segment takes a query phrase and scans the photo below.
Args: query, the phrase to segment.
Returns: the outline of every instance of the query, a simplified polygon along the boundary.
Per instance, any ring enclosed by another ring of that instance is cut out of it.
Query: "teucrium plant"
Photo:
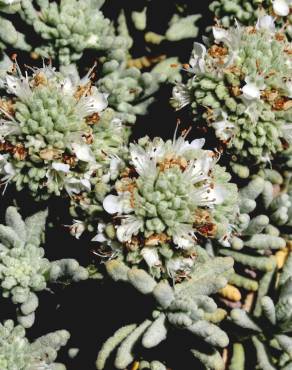
[[[42,211],[23,220],[15,207],[9,207],[6,212],[6,225],[0,225],[0,291],[3,297],[10,298],[14,304],[18,305],[18,321],[25,327],[30,327],[34,323],[35,315],[35,311],[39,304],[37,292],[45,290],[49,282],[55,282],[59,280],[66,279],[74,281],[80,281],[88,278],[88,273],[86,269],[80,266],[76,260],[70,259],[64,259],[51,262],[44,257],[44,249],[39,246],[42,244],[47,215],[47,211]]]
[[[250,365],[263,370],[292,370],[292,284],[291,229],[292,206],[291,167],[292,115],[291,0],[214,0],[210,6],[217,18],[213,33],[201,44],[195,41],[191,58],[182,75],[178,74],[178,57],[149,57],[152,45],[198,36],[197,15],[182,16],[186,8],[177,7],[178,14],[174,14],[164,35],[155,34],[148,29],[147,8],[130,11],[137,32],[145,32],[146,55],[132,59],[131,50],[133,42],[127,26],[129,10],[120,12],[115,22],[106,18],[101,10],[105,0],[0,0],[0,170],[3,194],[10,183],[18,191],[24,191],[44,209],[55,196],[69,199],[71,215],[75,218],[69,230],[76,238],[91,235],[94,253],[113,282],[128,283],[152,301],[152,315],[139,322],[123,326],[99,348],[96,363],[97,370],[110,369],[110,356],[116,351],[113,368],[167,370],[168,358],[154,360],[147,352],[169,339],[171,333],[193,334],[191,354],[209,370],[244,370]],[[9,320],[0,325],[0,368],[4,370],[63,370],[66,366],[55,362],[58,350],[68,342],[69,332],[61,330],[44,336],[31,343],[26,337],[25,330],[33,325],[41,291],[48,290],[54,283],[65,284],[86,279],[91,275],[97,277],[95,266],[83,267],[74,259],[49,260],[45,258],[44,239],[47,211],[41,211],[23,220],[16,207],[7,207],[4,224],[0,224],[0,291],[3,299],[9,298],[16,307],[17,327]],[[208,133],[207,139],[186,140],[189,130],[171,140],[145,137],[129,144],[131,129],[138,115],[145,115],[161,83],[174,82],[172,105],[178,110],[190,104],[195,128]],[[4,53],[21,50],[30,58],[52,58],[59,71],[44,61],[41,68],[28,68],[25,72]],[[82,78],[78,77],[90,49],[98,63]],[[23,23],[39,40],[38,44],[20,32],[16,20],[20,17]],[[250,362],[246,354],[251,347],[258,357]],[[211,149],[209,134],[215,134],[217,149]],[[70,358],[78,353],[78,349],[71,348]],[[143,346],[143,361],[138,353]],[[62,212],[55,218],[61,221]]]

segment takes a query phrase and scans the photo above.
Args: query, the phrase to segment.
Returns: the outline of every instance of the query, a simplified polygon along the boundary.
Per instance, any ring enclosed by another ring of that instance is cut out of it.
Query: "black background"
[[[87,281],[66,286],[56,285],[52,287],[53,292],[46,291],[39,294],[40,305],[36,313],[36,324],[26,332],[31,341],[39,336],[58,329],[68,329],[71,334],[69,345],[61,351],[58,360],[64,362],[69,370],[94,370],[95,359],[101,344],[119,328],[129,323],[141,323],[145,318],[150,318],[154,304],[149,297],[143,296],[127,285],[115,283],[106,278],[102,281]],[[67,229],[61,225],[70,224],[71,219],[67,211],[68,203],[59,199],[54,199],[49,203],[50,217],[54,222],[59,221],[59,226],[47,230],[46,243],[46,257],[52,260],[69,257],[77,258],[80,263],[85,265],[92,262],[97,262],[91,251],[93,247],[89,236],[85,235],[78,241],[69,235]],[[147,134],[151,137],[158,136],[171,139],[175,130],[177,118],[181,118],[183,127],[191,126],[191,119],[187,114],[174,112],[169,103],[172,86],[166,85],[156,95],[156,102],[150,107],[148,116],[139,117],[133,130],[132,141]],[[146,359],[165,361],[166,365],[173,370],[201,369],[201,365],[194,361],[188,350],[193,347],[197,348],[202,345],[198,339],[191,335],[177,331],[170,331],[167,341],[151,351],[138,347],[134,349],[138,359],[142,357]],[[153,0],[149,2],[138,0],[107,0],[103,8],[104,14],[111,19],[115,19],[121,9],[125,10],[128,20],[132,10],[142,10],[148,3],[148,19],[147,30],[163,34],[171,17],[176,11],[177,0]],[[134,58],[147,54],[153,56],[164,54],[180,57],[181,62],[188,62],[194,38],[177,42],[164,42],[158,46],[152,48],[150,52],[146,52],[143,32],[136,31],[130,22],[129,27],[135,42],[131,51]],[[23,215],[27,216],[44,207],[44,204],[35,203],[25,194],[16,194],[10,187],[1,200],[1,223],[3,220],[4,212],[7,206],[12,204],[15,197]],[[195,41],[200,41],[206,27],[212,23],[212,17],[208,10],[209,1],[183,1],[185,7],[184,14],[195,14],[200,13],[204,16],[198,23],[201,32]],[[15,308],[8,300],[1,299],[0,319],[14,318]],[[23,31],[34,44],[40,42],[32,31],[24,25],[18,17],[11,16],[17,27]],[[81,69],[92,65],[96,57],[95,52],[86,52],[80,63]],[[68,358],[66,349],[71,347],[81,348],[78,355],[73,361]],[[24,53],[18,53],[18,64],[31,64],[29,56]],[[192,130],[189,138],[195,137],[198,133]],[[106,370],[114,369],[109,361]],[[212,146],[211,139],[208,146]]]

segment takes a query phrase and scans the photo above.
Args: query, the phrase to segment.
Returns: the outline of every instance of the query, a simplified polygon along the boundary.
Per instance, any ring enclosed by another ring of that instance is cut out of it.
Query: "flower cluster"
[[[174,277],[191,269],[195,259],[194,247],[201,238],[228,239],[232,226],[232,219],[237,211],[237,190],[236,185],[229,183],[230,175],[221,167],[217,164],[218,156],[215,152],[202,149],[205,139],[198,139],[191,142],[186,141],[184,137],[165,142],[158,137],[152,141],[146,137],[135,144],[130,144],[129,155],[129,161],[124,165],[114,186],[115,193],[107,195],[103,202],[104,210],[113,217],[110,222],[99,224],[97,236],[92,240],[109,245],[113,253],[124,254],[127,262],[131,264],[138,264],[144,260],[152,272],[158,276],[163,275]]]
[[[291,45],[283,34],[276,32],[272,18],[267,16],[259,19],[255,26],[245,27],[238,25],[229,29],[225,29],[218,26],[213,27],[214,42],[207,47],[199,43],[195,43],[188,71],[193,74],[186,85],[179,84],[173,90],[173,103],[178,110],[190,103],[194,113],[194,121],[198,122],[202,118],[213,128],[218,139],[226,145],[227,151],[231,153],[233,162],[239,161],[252,164],[256,164],[269,162],[277,152],[282,151],[291,140],[292,105],[291,96]]]
[[[216,0],[211,3],[209,7],[219,20],[224,27],[230,27],[234,22],[236,20],[245,25],[250,25],[258,20],[258,18],[267,14],[271,15],[275,17],[277,27],[279,28],[285,29],[287,35],[291,40],[292,34],[292,19],[291,14],[292,4],[291,0],[253,0],[249,1],[239,0]]]
[[[22,0],[10,1],[6,0],[0,2],[0,12],[8,13],[17,11],[25,23],[31,28],[31,32],[35,32],[44,42],[37,47],[32,47],[26,39],[26,35],[18,32],[14,24],[6,18],[1,18],[3,28],[3,32],[0,32],[0,39],[4,45],[11,45],[25,51],[32,51],[34,58],[41,56],[47,58],[53,58],[61,64],[66,65],[79,60],[82,56],[84,51],[88,49],[105,52],[109,55],[113,55],[124,54],[131,45],[131,39],[116,34],[115,29],[109,19],[105,18],[100,9],[104,2],[99,0],[63,0],[59,2]]]
[[[77,81],[69,75],[65,77],[49,66],[33,70],[31,75],[21,73],[19,66],[15,65],[16,70],[6,74],[2,81],[6,93],[1,99],[1,122],[0,131],[1,135],[0,156],[2,180],[4,184],[11,182],[15,183],[17,190],[28,189],[33,196],[39,199],[47,199],[51,194],[58,195],[66,193],[70,196],[80,193],[83,189],[90,190],[91,186],[90,178],[94,176],[102,166],[100,162],[100,142],[106,136],[111,139],[104,140],[103,150],[106,154],[107,147],[119,145],[123,138],[120,134],[121,126],[121,121],[111,114],[106,115],[111,119],[101,128],[97,127],[107,106],[107,95],[102,93],[91,83],[90,72],[82,79]]]

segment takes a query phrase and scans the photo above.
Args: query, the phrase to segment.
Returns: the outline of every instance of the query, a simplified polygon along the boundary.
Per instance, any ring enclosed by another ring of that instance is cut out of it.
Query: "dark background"
[[[70,345],[60,352],[59,361],[64,362],[69,370],[95,370],[95,360],[102,343],[120,327],[129,323],[139,323],[150,317],[154,304],[151,299],[140,294],[128,285],[116,283],[106,278],[102,281],[87,281],[70,285],[56,285],[52,287],[53,292],[46,291],[39,294],[40,305],[36,313],[36,324],[26,332],[31,340],[39,336],[58,329],[68,329],[71,334]],[[140,0],[107,0],[103,8],[104,14],[111,19],[116,19],[120,10],[124,9],[129,20],[132,10],[141,10],[148,4],[147,30],[163,34],[172,15],[177,12],[176,3],[184,6],[184,15],[201,13],[204,17],[197,23],[200,27],[200,35],[195,39],[200,42],[206,26],[212,24],[212,17],[208,10],[209,1],[192,1],[154,0],[149,2]],[[49,203],[51,221],[60,225],[48,230],[46,238],[46,257],[52,260],[71,257],[77,259],[81,264],[98,263],[91,250],[93,246],[89,236],[85,235],[79,240],[73,239],[63,225],[70,224],[71,218],[67,212],[68,204],[58,198]],[[182,120],[182,127],[191,126],[191,118],[185,112],[175,113],[169,104],[172,86],[166,85],[156,95],[156,102],[150,107],[148,116],[139,117],[133,131],[132,139],[134,140],[147,134],[151,137],[160,136],[166,139],[172,138],[178,117]],[[200,341],[193,336],[177,330],[174,332],[170,331],[167,340],[152,351],[136,347],[137,358],[165,361],[166,365],[173,370],[188,370],[201,368],[189,353],[188,349],[201,346]],[[181,62],[188,62],[191,52],[194,38],[177,42],[164,42],[152,48],[147,55],[156,56],[162,54],[180,57]],[[12,204],[15,197],[24,217],[31,214],[45,205],[34,203],[24,194],[16,194],[9,188],[1,200],[1,222],[3,222],[4,212],[7,206]],[[145,55],[144,33],[136,30],[129,21],[130,32],[135,41],[132,51],[133,59]],[[1,298],[0,320],[14,318],[15,308],[9,301]],[[28,36],[34,44],[39,41],[31,30],[26,28],[19,18],[11,16],[18,28]],[[81,61],[81,67],[90,67],[97,56],[91,52],[86,52]],[[73,361],[68,358],[67,349],[71,347],[81,348],[78,355]],[[18,64],[30,63],[29,56],[24,53],[18,53]],[[189,138],[195,137],[198,133],[192,130]],[[109,361],[106,370],[114,369]],[[12,54],[15,50],[9,50]]]

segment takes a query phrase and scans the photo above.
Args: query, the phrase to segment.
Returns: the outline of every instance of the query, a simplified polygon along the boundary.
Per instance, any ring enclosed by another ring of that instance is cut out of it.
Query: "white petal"
[[[220,139],[224,141],[228,140],[229,139],[233,136],[234,132],[234,124],[228,121],[227,119],[227,115],[223,110],[223,112],[219,114],[221,115],[223,119],[213,122],[212,125],[216,132],[216,136]]]
[[[80,193],[83,187],[82,183],[81,183],[80,179],[74,178],[65,178],[64,181],[64,185],[65,189],[69,195],[70,197],[72,194],[76,194]]]
[[[80,182],[84,187],[85,188],[89,191],[91,190],[91,184],[89,180],[84,178],[85,179],[81,179]]]
[[[70,165],[62,163],[57,162],[53,162],[52,164],[52,168],[57,171],[60,172],[68,173],[70,170]]]
[[[8,5],[15,4],[13,3],[18,3],[22,0],[1,0],[2,3]]]
[[[73,151],[78,159],[85,162],[94,162],[95,160],[95,159],[91,150],[87,144],[81,144],[73,143],[72,145]]]
[[[172,258],[166,262],[166,266],[168,273],[171,277],[174,277],[178,271],[182,271],[186,272],[190,271],[190,270],[194,263],[194,260],[191,258]]]
[[[91,35],[90,35],[86,41],[86,44],[89,46],[96,46],[98,42],[98,36],[94,34],[93,34]]]
[[[213,195],[215,199],[215,204],[222,204],[226,198],[227,192],[225,188],[223,186],[219,185],[215,185],[213,193]]]
[[[194,242],[192,241],[188,238],[181,236],[175,235],[173,238],[174,243],[180,248],[185,249],[187,249],[194,245]]]
[[[204,146],[205,142],[205,139],[203,138],[199,139],[196,139],[191,142],[190,145],[192,149],[200,149]]]
[[[287,90],[287,94],[289,98],[292,98],[292,80],[288,80],[286,83]]]
[[[120,213],[122,210],[120,199],[120,197],[119,196],[111,195],[107,195],[103,201],[103,207],[107,213],[111,214]]]
[[[100,233],[104,232],[106,225],[103,223],[99,223],[97,227],[98,232]]]
[[[137,219],[133,216],[134,217],[130,217],[125,220],[122,221],[124,221],[117,229],[117,237],[120,242],[125,242],[130,241],[133,235],[137,235],[137,234],[142,226],[143,226],[143,222],[142,221]]]
[[[78,239],[79,239],[82,234],[85,230],[86,229],[85,224],[81,221],[77,220],[73,220],[75,221],[71,227],[70,226],[70,231],[71,235],[72,235]]]
[[[173,152],[177,155],[184,155],[186,151],[201,149],[205,143],[205,139],[196,139],[191,142],[191,143],[184,138],[184,137],[181,136],[176,139],[173,140]]]
[[[188,249],[194,245],[195,243],[195,233],[191,225],[181,224],[176,229],[174,232],[173,241],[178,247],[184,249]]]
[[[288,16],[290,11],[289,6],[287,1],[283,0],[274,0],[273,5],[273,9],[276,15],[283,16]]]
[[[76,87],[73,82],[72,78],[69,76],[62,81],[62,92],[65,94],[73,96],[75,92],[76,91]]]
[[[157,249],[155,248],[144,247],[141,251],[141,255],[142,255],[145,261],[150,268],[154,266],[158,266],[161,265],[161,262],[158,255]]]
[[[24,101],[25,101],[31,96],[32,92],[29,85],[28,79],[23,77],[20,78],[9,75],[7,75],[6,80],[7,87],[9,92],[15,95],[20,99]]]
[[[183,84],[179,83],[173,88],[172,93],[172,97],[173,99],[176,103],[177,104],[177,108],[175,109],[179,110],[188,105],[191,101],[190,94],[188,88]]]
[[[269,31],[274,33],[275,31],[275,25],[273,17],[269,16],[270,15],[266,15],[264,16],[259,18],[257,22],[256,27],[258,29],[264,29],[269,30]]]
[[[155,176],[157,171],[156,170],[156,163],[155,158],[151,159],[150,155],[142,148],[138,145],[132,144],[130,146],[130,153],[132,162],[135,168],[135,169],[140,176]]]
[[[290,144],[292,144],[292,123],[285,123],[282,128],[282,137]]]
[[[230,38],[229,32],[226,30],[222,28],[218,27],[213,27],[212,29],[214,38],[216,42],[225,42],[229,40]]]
[[[93,238],[90,240],[93,241],[102,243],[108,240],[106,238],[104,235],[104,234],[100,233],[98,234]]]
[[[109,172],[111,178],[114,179],[118,176],[121,168],[123,164],[123,163],[122,159],[117,156],[112,156],[110,161],[110,165]]]
[[[6,163],[4,167],[5,174],[13,176],[16,173],[12,164],[8,163]]]
[[[247,83],[241,90],[243,94],[243,97],[249,100],[259,99],[260,97],[260,91],[258,87],[255,84],[251,83]]]
[[[195,74],[200,72],[203,73],[205,69],[205,56],[207,51],[205,46],[203,44],[195,42],[193,45],[193,49],[191,58],[190,59],[189,63]]]
[[[81,117],[86,117],[91,115],[95,113],[99,113],[103,111],[107,106],[108,104],[107,98],[108,94],[100,93],[96,88],[92,88],[93,90],[93,94],[88,96],[83,96],[78,102],[76,106],[76,109],[78,113]]]

